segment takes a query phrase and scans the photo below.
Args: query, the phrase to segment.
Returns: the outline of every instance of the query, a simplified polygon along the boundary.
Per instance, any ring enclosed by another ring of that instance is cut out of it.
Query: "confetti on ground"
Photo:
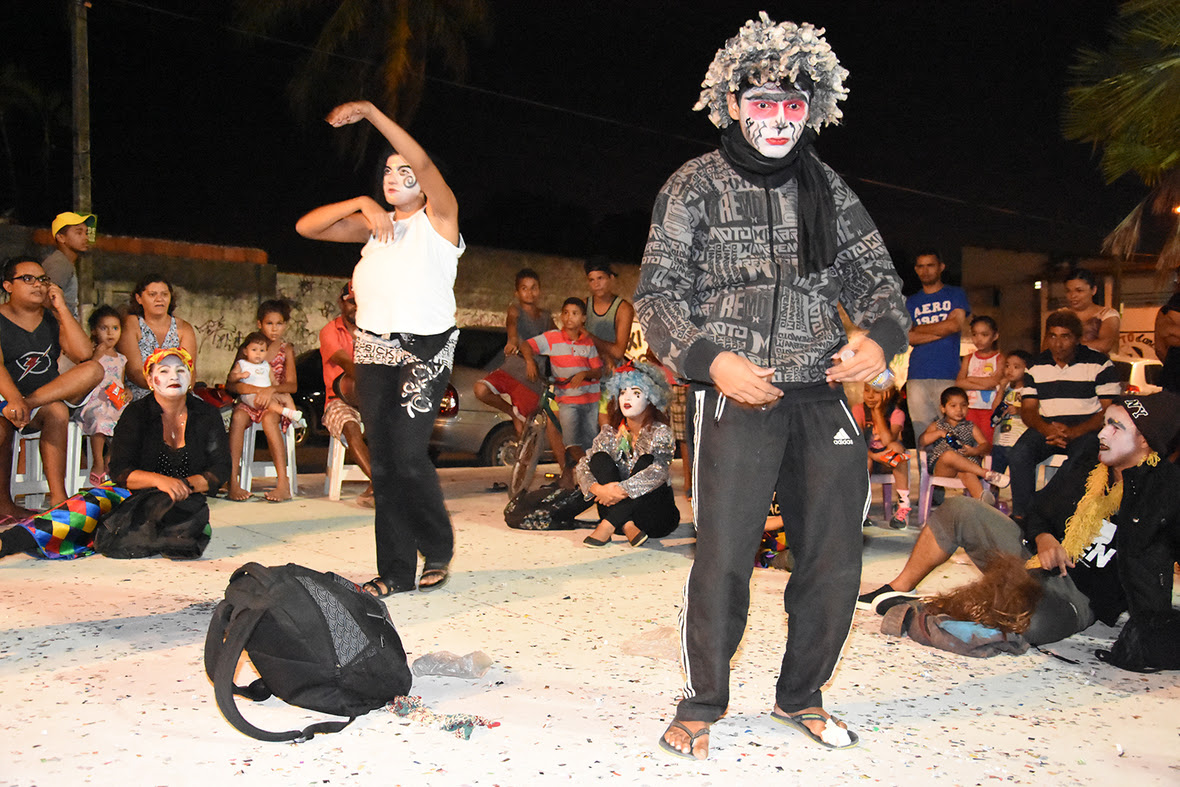
[[[754,571],[748,632],[734,659],[730,713],[712,728],[710,760],[700,763],[670,758],[655,743],[674,713],[683,679],[668,651],[692,554],[691,525],[635,550],[621,541],[604,550],[585,550],[580,531],[533,533],[509,530],[502,522],[503,499],[484,490],[507,477],[503,469],[458,468],[441,471],[458,543],[452,582],[440,593],[392,595],[386,603],[411,659],[434,651],[485,652],[496,663],[481,678],[416,677],[412,692],[438,718],[467,714],[503,724],[462,743],[433,725],[372,711],[341,732],[296,745],[257,742],[235,731],[219,714],[202,661],[208,620],[234,569],[248,560],[270,565],[292,562],[362,580],[372,577],[372,513],[347,502],[363,487],[350,483],[341,502],[307,496],[282,504],[212,502],[214,537],[202,561],[84,559],[57,564],[15,556],[0,561],[0,703],[11,746],[0,774],[0,785],[111,784],[116,777],[139,784],[204,785],[231,781],[252,785],[394,784],[489,785],[615,783],[728,785],[769,776],[778,783],[977,785],[993,783],[1075,785],[1120,783],[1176,785],[1180,675],[1121,673],[1091,655],[1111,642],[1117,630],[1100,625],[1046,650],[1079,662],[1072,665],[1040,652],[975,661],[881,635],[877,616],[858,611],[841,665],[824,694],[825,704],[861,735],[861,746],[837,756],[772,722],[768,715],[788,624],[782,612],[785,571]],[[897,574],[917,532],[866,528],[864,584],[876,587]],[[242,706],[247,720],[271,730],[299,729],[327,717],[273,700]],[[951,563],[928,581],[933,591],[972,577],[973,567]],[[322,476],[304,476],[304,491],[322,488]],[[245,660],[237,682],[254,678]]]

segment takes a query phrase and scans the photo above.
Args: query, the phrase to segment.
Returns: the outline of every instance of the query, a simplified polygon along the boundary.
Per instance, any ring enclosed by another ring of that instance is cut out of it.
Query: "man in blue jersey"
[[[914,267],[922,287],[920,291],[908,297],[906,303],[913,324],[908,336],[912,350],[909,361],[906,389],[908,410],[912,421],[915,436],[921,435],[928,425],[938,418],[941,392],[955,384],[960,365],[960,337],[970,308],[963,289],[945,284],[940,280],[945,266],[935,251],[923,251],[916,256]]]

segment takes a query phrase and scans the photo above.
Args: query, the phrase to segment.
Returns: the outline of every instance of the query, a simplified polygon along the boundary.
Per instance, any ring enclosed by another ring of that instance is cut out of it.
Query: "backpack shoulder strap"
[[[292,730],[281,732],[270,732],[254,726],[241,715],[234,698],[234,692],[253,697],[250,692],[262,681],[255,681],[248,690],[238,690],[233,683],[233,676],[245,645],[266,610],[255,609],[243,610],[230,628],[228,637],[212,668],[212,678],[217,704],[227,721],[241,732],[253,738],[264,741],[279,742],[288,741],[301,742],[312,739],[316,734],[338,732],[356,720],[354,715],[345,721],[321,722],[311,725],[302,730]],[[206,666],[209,670],[210,643],[218,617],[216,612],[206,643]],[[218,612],[222,612],[219,604]]]

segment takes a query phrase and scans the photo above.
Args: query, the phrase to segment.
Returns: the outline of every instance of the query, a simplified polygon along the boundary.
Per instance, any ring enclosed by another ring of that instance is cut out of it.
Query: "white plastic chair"
[[[24,506],[35,511],[45,508],[45,496],[50,492],[40,454],[40,432],[24,434],[18,432],[14,434],[10,494],[13,499],[24,495]],[[80,424],[71,421],[67,426],[66,467],[65,481],[66,493],[71,496],[77,493],[86,482],[88,470],[81,467],[81,446],[83,437]],[[24,471],[19,471],[22,450],[24,454]]]
[[[1039,490],[1049,482],[1068,457],[1066,454],[1053,454],[1044,460],[1038,463],[1036,467],[1036,482],[1035,489]]]
[[[345,481],[369,481],[367,477],[358,465],[352,464],[345,464],[346,448],[340,439],[332,436],[329,446],[324,491],[331,501],[340,501],[342,484]]]
[[[963,482],[956,477],[938,477],[930,475],[927,468],[927,451],[920,448],[918,452],[919,472],[919,521],[921,526],[925,525],[929,512],[932,494],[932,487],[938,486],[948,489],[965,489]],[[988,471],[991,467],[991,455],[983,458],[983,468]],[[990,491],[990,484],[981,478],[982,487],[984,492]]]
[[[277,478],[277,472],[274,461],[258,461],[254,459],[256,438],[261,435],[265,439],[262,424],[251,422],[244,435],[240,469],[241,488],[248,493],[252,491],[252,482],[254,478]],[[284,432],[287,472],[293,497],[299,495],[295,443],[295,424],[291,424]]]

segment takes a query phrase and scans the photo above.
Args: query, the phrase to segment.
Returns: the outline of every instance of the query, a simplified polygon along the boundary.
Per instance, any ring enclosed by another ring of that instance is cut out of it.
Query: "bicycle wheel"
[[[514,499],[519,493],[528,489],[534,478],[541,450],[541,441],[544,430],[544,414],[538,414],[528,425],[518,442],[516,462],[513,466],[508,492],[509,498]]]

